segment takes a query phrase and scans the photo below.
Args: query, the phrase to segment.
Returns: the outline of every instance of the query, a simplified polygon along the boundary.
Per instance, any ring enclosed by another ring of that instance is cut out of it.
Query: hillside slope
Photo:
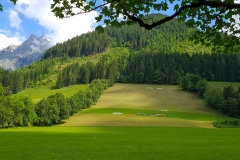
[[[109,27],[105,28],[105,32],[100,34],[95,31],[75,37],[67,41],[58,44],[49,49],[45,53],[44,58],[55,57],[62,57],[68,55],[69,57],[73,57],[86,56],[106,51],[109,47],[123,47],[128,48],[132,50],[141,50],[153,53],[161,52],[168,53],[176,52],[185,53],[199,53],[208,52],[211,50],[209,48],[203,47],[200,45],[195,45],[193,42],[189,41],[189,38],[194,31],[194,29],[188,28],[185,24],[176,22],[178,20],[173,20],[161,26],[159,26],[149,31],[142,28],[136,25],[117,28]],[[156,15],[151,15],[154,19],[158,19],[164,16],[156,13]]]

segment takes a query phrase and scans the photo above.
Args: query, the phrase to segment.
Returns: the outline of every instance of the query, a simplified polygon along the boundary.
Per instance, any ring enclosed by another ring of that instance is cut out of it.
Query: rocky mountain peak
[[[28,40],[37,39],[37,37],[33,34],[31,34],[28,39]]]
[[[4,48],[1,50],[0,51],[1,52],[12,52],[17,49],[20,45],[9,45],[8,47]]]
[[[2,67],[6,69],[10,69],[14,70],[21,67],[28,65],[40,59],[43,55],[45,50],[46,50],[52,46],[53,45],[46,36],[36,37],[35,35],[31,34],[29,38],[20,45],[17,46],[11,45],[4,49],[0,51],[0,67]]]

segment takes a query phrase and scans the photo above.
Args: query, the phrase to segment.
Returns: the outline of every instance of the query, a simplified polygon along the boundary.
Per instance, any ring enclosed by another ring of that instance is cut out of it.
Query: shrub
[[[220,106],[223,100],[223,97],[222,90],[218,88],[213,88],[209,89],[204,95],[204,99],[206,107],[207,106],[215,109],[220,110]]]

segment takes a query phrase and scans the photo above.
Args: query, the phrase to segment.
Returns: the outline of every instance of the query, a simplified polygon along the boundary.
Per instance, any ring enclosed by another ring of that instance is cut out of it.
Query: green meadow
[[[80,111],[67,120],[63,123],[52,127],[21,127],[5,129],[0,129],[0,159],[33,159],[37,160],[46,159],[64,159],[105,160],[120,159],[124,160],[135,159],[139,160],[154,159],[180,159],[200,159],[206,159],[210,160],[221,159],[239,159],[240,145],[240,128],[217,128],[213,127],[212,122],[229,118],[209,108],[205,107],[203,101],[195,94],[181,90],[179,86],[142,84],[117,84],[106,90],[96,104],[87,109]],[[42,90],[42,92],[48,93],[50,89]],[[66,96],[74,94],[69,91]],[[74,92],[74,85],[71,92]],[[38,92],[38,87],[34,92]],[[24,94],[23,92],[18,94]]]
[[[42,85],[37,87],[31,88],[29,88],[11,96],[26,96],[31,98],[34,103],[36,103],[40,101],[41,99],[46,98],[51,95],[53,95],[57,93],[61,93],[66,97],[70,97],[76,93],[81,89],[84,90],[88,88],[88,85],[86,84],[82,84],[78,85],[70,86],[58,89],[56,89],[54,85]]]
[[[124,160],[135,159],[139,160],[154,159],[158,159],[173,160],[177,159],[181,160],[192,159],[200,160],[205,159],[211,160],[222,159],[228,159],[235,160],[239,159],[240,142],[240,129],[210,129],[202,128],[180,127],[125,127],[65,127],[56,126],[52,127],[37,127],[15,128],[0,130],[0,134],[1,138],[0,143],[1,148],[0,151],[1,159],[23,159],[36,160],[49,159],[64,160],[69,159],[76,160],[80,159],[87,160],[91,160],[95,159],[100,160],[106,160],[119,159]]]

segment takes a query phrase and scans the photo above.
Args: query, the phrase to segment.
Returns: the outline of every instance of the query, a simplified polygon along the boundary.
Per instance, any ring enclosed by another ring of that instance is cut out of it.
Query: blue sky
[[[43,35],[47,36],[53,43],[62,42],[66,40],[86,32],[92,31],[95,24],[95,17],[97,14],[96,12],[92,12],[87,14],[80,15],[73,17],[65,19],[60,19],[55,17],[51,10],[50,11],[51,0],[18,0],[17,4],[13,5],[9,0],[1,0],[0,2],[3,6],[3,12],[0,12],[0,49],[4,48],[12,44],[16,45],[21,43],[28,38],[32,34],[33,34],[39,37]]]
[[[3,12],[0,12],[0,50],[12,44],[16,45],[21,43],[25,40],[32,34],[33,34],[39,37],[43,35],[47,36],[53,43],[62,42],[66,40],[76,36],[93,30],[96,25],[95,20],[97,13],[93,12],[72,17],[71,18],[63,19],[56,18],[50,9],[51,0],[18,0],[17,4],[13,5],[9,0],[2,0],[0,2],[3,6]],[[165,15],[170,13],[169,11],[164,13]]]

